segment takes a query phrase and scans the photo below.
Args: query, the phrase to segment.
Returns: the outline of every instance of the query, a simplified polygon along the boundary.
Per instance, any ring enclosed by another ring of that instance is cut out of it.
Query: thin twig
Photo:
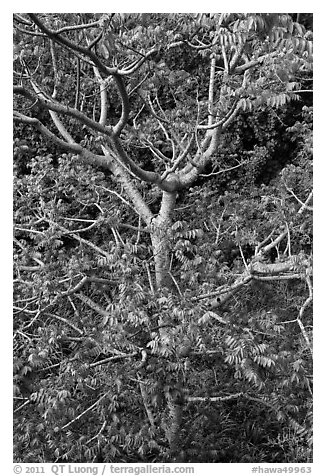
[[[303,207],[310,211],[313,211],[313,208],[307,205],[299,199],[293,191],[293,190],[288,187],[283,177],[283,183],[286,189],[302,206]]]
[[[238,245],[240,252],[242,260],[247,271],[248,273],[249,271],[248,265],[247,263],[244,256],[241,244],[239,241]]]
[[[219,175],[235,169],[240,167],[248,163],[248,161],[245,161],[241,163],[229,168],[221,170],[217,172],[212,172],[208,174],[199,174],[200,177],[207,177]]]
[[[32,402],[29,400],[26,401],[16,409],[15,408],[14,413],[15,413],[19,411],[23,408],[30,403]]]
[[[211,126],[213,123],[213,114],[214,94],[214,83],[215,73],[216,61],[216,57],[215,53],[212,53],[211,57],[210,72],[209,86],[208,103],[208,126]]]
[[[98,437],[104,430],[107,423],[107,420],[105,420],[98,433],[87,441],[85,444],[86,445],[87,445],[92,441]]]
[[[67,320],[68,319],[62,317],[55,314],[50,313],[46,312],[45,314],[56,319],[61,321],[65,323],[70,327],[80,334],[81,336],[83,335],[83,331],[82,331],[73,324]]]
[[[155,293],[155,291],[152,279],[150,272],[150,270],[148,264],[149,263],[145,263],[147,273],[150,287],[152,295],[156,294]]]
[[[177,282],[174,277],[170,271],[168,271],[168,273],[170,276],[175,285],[178,292],[181,298],[183,296],[179,286]]]
[[[97,366],[106,364],[110,362],[113,362],[125,359],[130,358],[136,357],[140,353],[137,351],[134,352],[129,354],[123,354],[110,357],[103,359],[97,362],[95,362],[89,365],[88,367],[91,368],[97,367]]]
[[[110,392],[106,392],[105,394],[101,396],[98,400],[84,411],[75,418],[61,428],[61,430],[62,430],[70,426],[75,422],[79,420],[83,416],[97,406],[97,404],[105,398],[109,393]]]

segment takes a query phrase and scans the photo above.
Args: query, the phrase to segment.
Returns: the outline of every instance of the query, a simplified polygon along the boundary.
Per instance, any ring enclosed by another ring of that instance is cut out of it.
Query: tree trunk
[[[171,456],[172,460],[177,460],[180,455],[181,449],[181,438],[180,438],[183,410],[183,404],[178,401],[176,397],[171,395],[169,396],[167,401],[169,413],[168,423],[166,427],[166,435],[169,442]]]
[[[151,239],[152,243],[155,268],[156,288],[158,289],[166,287],[173,291],[175,290],[175,285],[171,277],[170,270],[171,242],[171,229],[176,197],[176,192],[163,192],[161,205],[159,213],[151,222]],[[183,409],[183,405],[180,399],[171,393],[167,398],[168,423],[164,425],[165,434],[170,446],[170,454],[172,459],[178,458],[180,451],[180,438]],[[169,345],[169,328],[162,327],[160,330],[160,335],[166,345]],[[160,318],[158,323],[161,327],[165,325],[164,319]],[[183,386],[177,383],[176,385],[179,389]]]
[[[115,176],[122,186],[125,192],[130,199],[135,209],[139,215],[150,228],[150,232],[155,271],[155,277],[156,291],[165,287],[175,292],[175,285],[171,277],[170,270],[171,242],[171,229],[176,199],[176,192],[169,192],[163,191],[161,205],[158,215],[154,216],[144,201],[136,187],[133,184],[123,168],[113,160],[111,165],[111,169]],[[166,403],[169,424],[164,426],[165,434],[169,443],[171,458],[178,458],[180,445],[180,432],[183,410],[183,406],[180,401],[176,402],[174,396],[169,396]],[[163,327],[158,331],[164,345],[169,345],[169,332],[168,328],[164,327],[165,323],[163,318],[159,318],[156,324]],[[146,395],[145,388],[141,383],[141,392],[145,407],[151,426],[155,426],[155,421],[154,416],[150,409]],[[106,155],[109,155],[109,151],[104,148]],[[181,385],[177,384],[180,389]]]
[[[172,220],[176,197],[176,193],[163,192],[161,205],[159,214],[151,221],[151,238],[153,250],[153,255],[155,267],[156,286],[158,290],[163,287],[173,288],[173,283],[169,274],[170,258],[170,245]]]

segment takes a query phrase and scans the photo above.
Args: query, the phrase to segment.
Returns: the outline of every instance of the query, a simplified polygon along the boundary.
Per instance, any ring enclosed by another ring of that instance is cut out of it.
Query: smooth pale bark
[[[171,243],[171,228],[176,199],[176,193],[163,192],[160,210],[158,215],[152,220],[151,227],[151,238],[152,242],[155,267],[156,286],[158,290],[163,287],[167,287],[173,291],[174,285],[169,272]],[[178,392],[172,392],[166,398],[168,414],[167,424],[164,425],[165,434],[170,446],[170,455],[173,460],[178,459],[181,446],[181,438],[180,440],[182,422],[183,408],[183,400]],[[160,334],[164,345],[169,345],[169,330],[165,326],[164,318],[160,318],[158,322],[161,327]],[[182,384],[177,384],[177,388],[182,388]]]
[[[155,271],[156,285],[157,289],[164,287],[171,287],[171,279],[169,274],[170,252],[171,227],[176,198],[176,193],[163,192],[161,205],[159,213],[151,222],[151,237],[155,267]]]
[[[105,156],[108,160],[109,166],[111,171],[114,175],[133,205],[138,214],[148,226],[150,225],[154,217],[154,216],[146,203],[142,197],[138,189],[134,185],[131,179],[130,175],[128,171],[107,147],[103,146],[102,145],[102,149],[105,154]]]

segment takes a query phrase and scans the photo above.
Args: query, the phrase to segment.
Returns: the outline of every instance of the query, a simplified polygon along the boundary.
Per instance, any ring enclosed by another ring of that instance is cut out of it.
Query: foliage
[[[311,80],[312,32],[286,14],[65,14],[15,15],[14,47],[15,126],[14,149],[14,342],[15,462],[126,462],[149,461],[230,462],[306,462],[312,459],[312,278],[312,106],[306,95]]]

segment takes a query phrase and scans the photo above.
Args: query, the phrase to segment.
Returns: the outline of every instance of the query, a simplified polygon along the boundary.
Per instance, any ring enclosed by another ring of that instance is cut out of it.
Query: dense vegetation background
[[[142,462],[312,462],[312,14],[14,14],[14,318],[14,459],[18,462]]]

